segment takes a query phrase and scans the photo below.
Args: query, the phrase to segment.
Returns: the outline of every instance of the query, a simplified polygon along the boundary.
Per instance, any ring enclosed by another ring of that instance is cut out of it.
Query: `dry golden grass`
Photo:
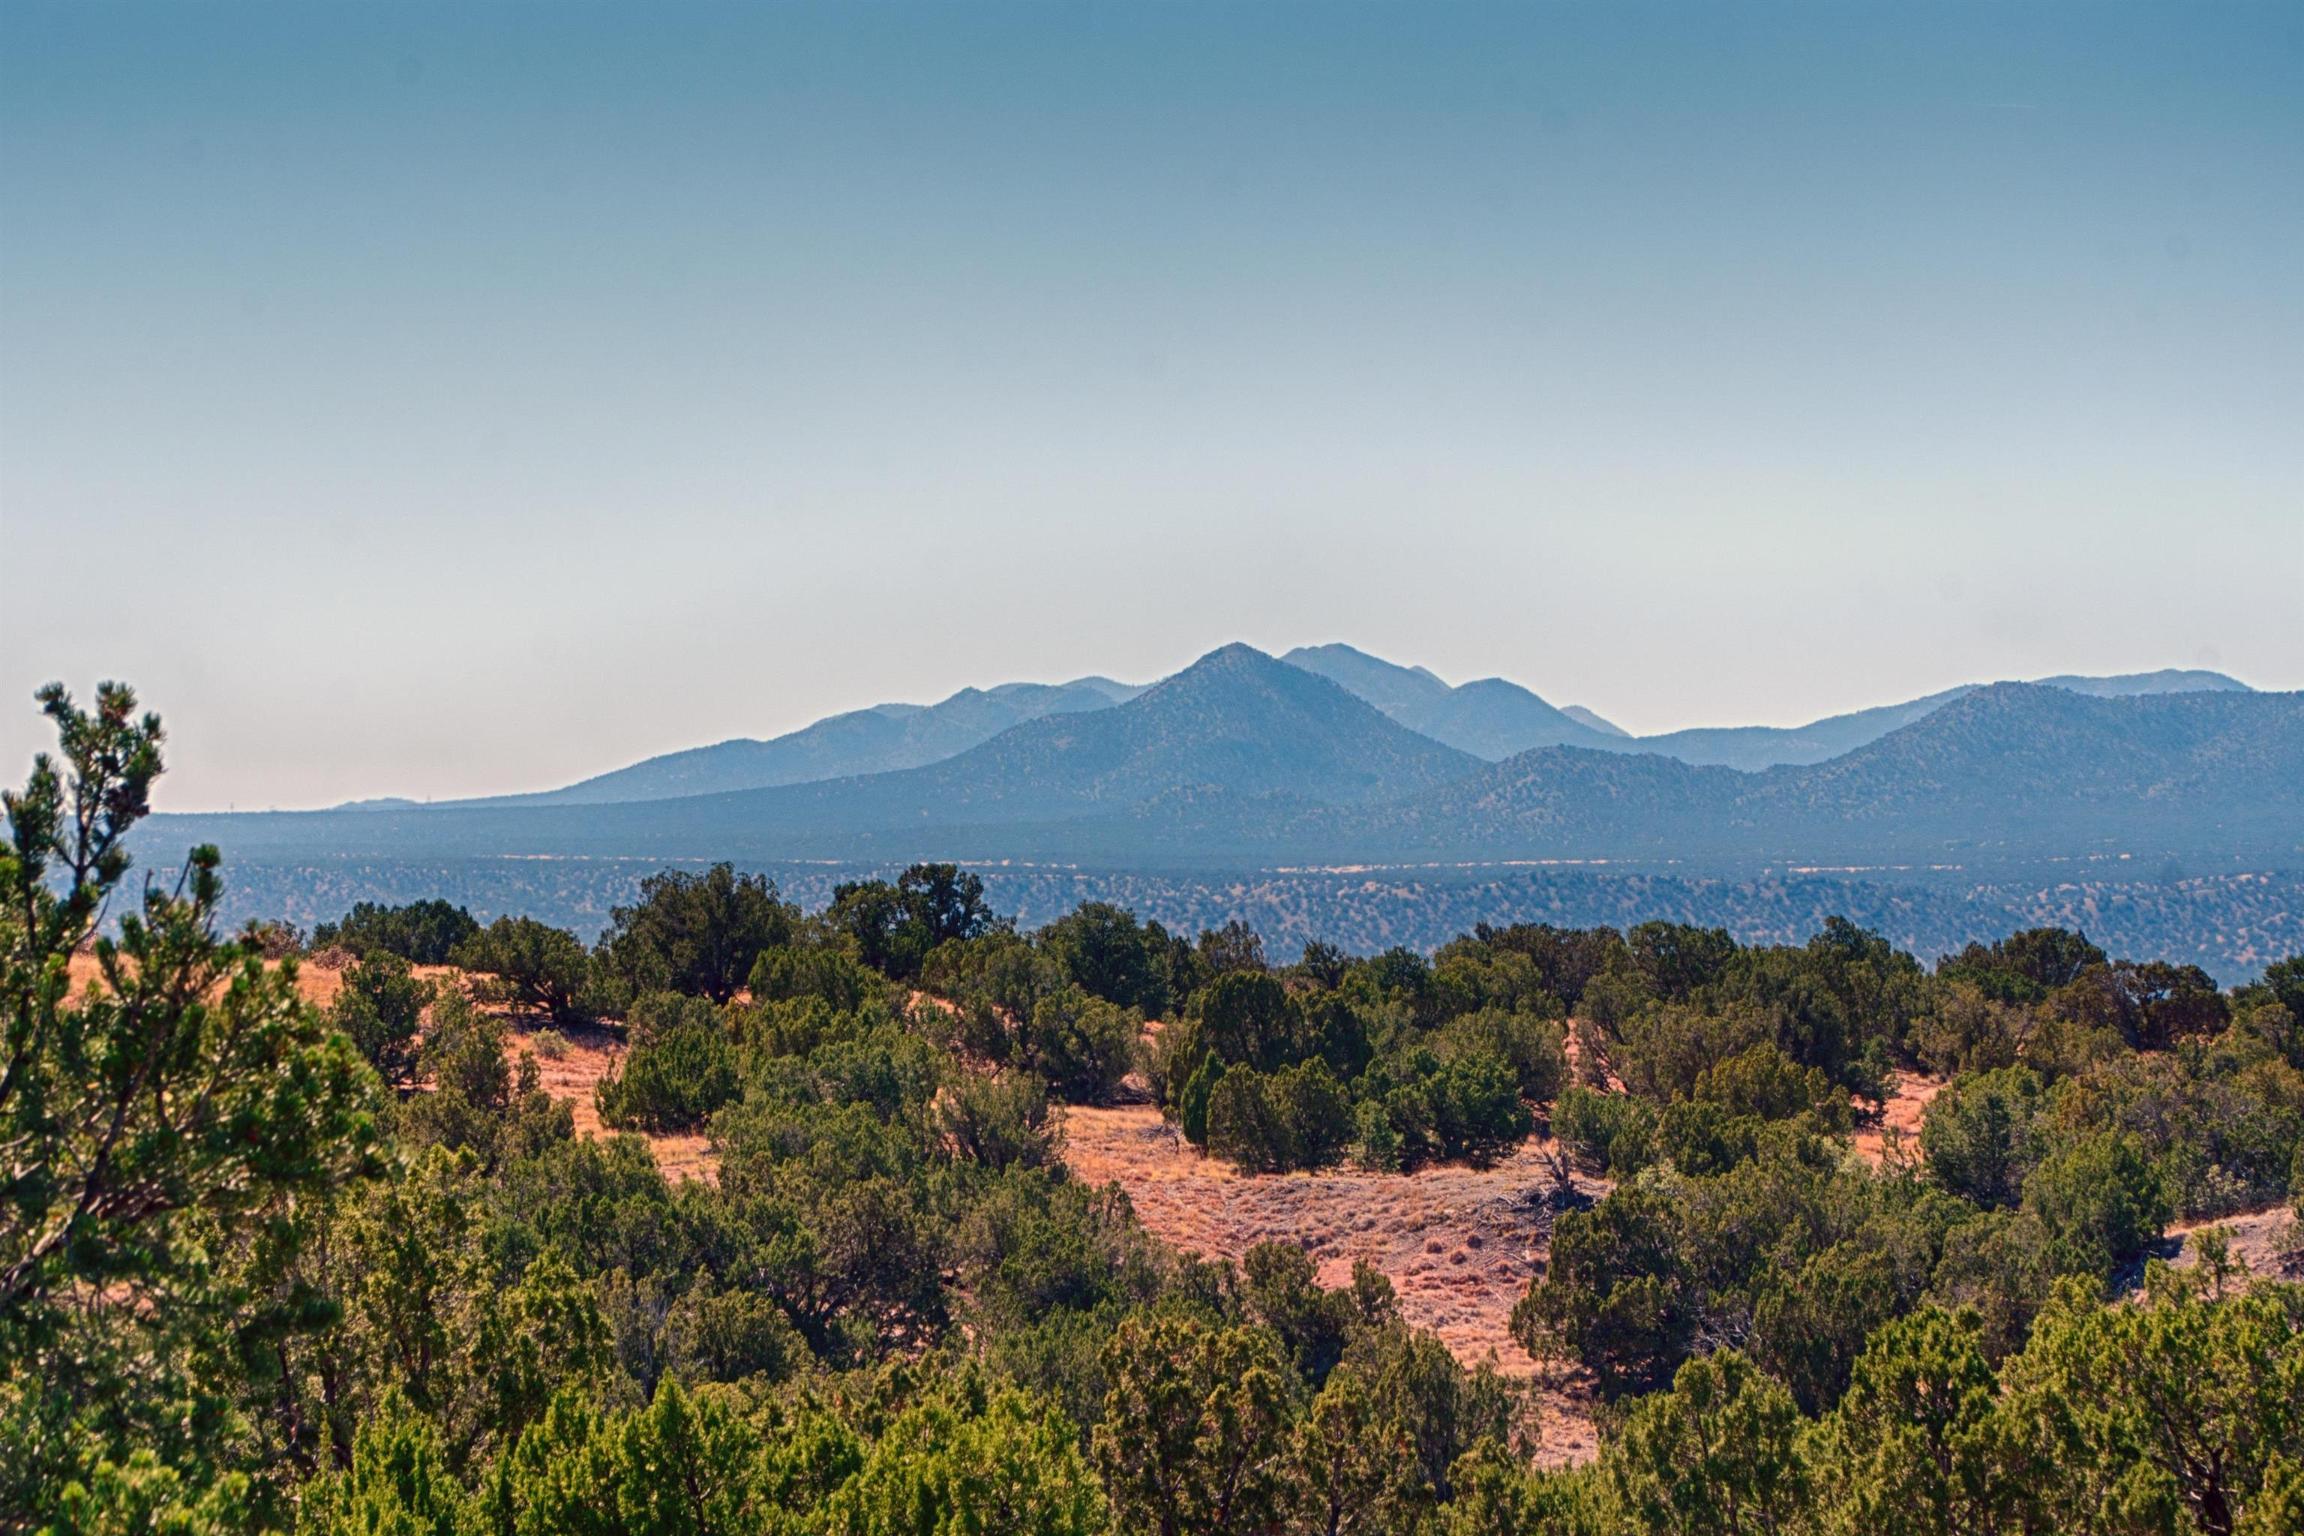
[[[506,1057],[517,1068],[522,1055],[534,1056],[542,1090],[570,1104],[577,1134],[595,1139],[617,1134],[600,1121],[595,1096],[597,1085],[619,1062],[625,1047],[608,1031],[596,1028],[559,1031],[566,1047],[550,1053],[537,1049],[537,1037],[543,1031],[520,1019],[507,1019]],[[660,1168],[672,1182],[698,1177],[710,1183],[717,1175],[717,1162],[705,1135],[678,1133],[644,1135]]]
[[[342,985],[342,977],[338,971],[299,961],[297,972],[297,990],[304,1000],[320,1007],[327,1007],[333,1002]],[[68,973],[73,991],[76,995],[91,984],[102,985],[102,972],[93,954],[81,952],[68,957]],[[281,962],[267,961],[267,968],[277,969]]]

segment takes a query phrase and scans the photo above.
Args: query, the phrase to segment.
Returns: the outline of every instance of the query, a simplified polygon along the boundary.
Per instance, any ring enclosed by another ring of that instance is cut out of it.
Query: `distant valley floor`
[[[1578,927],[1662,919],[1725,927],[1741,942],[1802,942],[1835,914],[1875,930],[1928,963],[1972,941],[2046,923],[2080,929],[2113,954],[2199,964],[2226,985],[2251,978],[2270,960],[2304,951],[2304,870],[2132,874],[2115,862],[2101,861],[1995,871],[1769,872],[1740,878],[1615,867],[1399,867],[1182,873],[1019,865],[975,865],[996,908],[1036,927],[1091,899],[1113,902],[1188,932],[1240,917],[1258,929],[1275,959],[1291,961],[1305,940],[1319,938],[1362,953],[1400,945],[1429,949],[1481,923],[1543,922]],[[661,861],[587,858],[482,858],[430,862],[351,859],[272,862],[235,858],[225,850],[229,918],[283,918],[305,925],[339,916],[357,900],[400,902],[439,896],[469,907],[484,920],[502,912],[524,913],[593,938]],[[819,908],[838,883],[891,873],[889,864],[761,863],[790,899]]]

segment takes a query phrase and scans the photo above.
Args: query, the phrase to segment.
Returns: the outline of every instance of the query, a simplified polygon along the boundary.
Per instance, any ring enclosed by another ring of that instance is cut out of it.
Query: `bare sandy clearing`
[[[1294,1241],[1310,1253],[1326,1286],[1347,1283],[1355,1260],[1367,1260],[1392,1280],[1408,1321],[1434,1331],[1461,1362],[1492,1364],[1502,1373],[1532,1381],[1539,1402],[1539,1459],[1557,1465],[1588,1459],[1596,1451],[1588,1390],[1574,1373],[1531,1360],[1509,1334],[1510,1312],[1543,1264],[1550,1229],[1548,1139],[1533,1140],[1491,1169],[1451,1165],[1400,1176],[1335,1169],[1284,1175],[1244,1175],[1193,1150],[1169,1129],[1154,1106],[1068,1109],[1065,1121],[1065,1158],[1075,1173],[1094,1184],[1119,1183],[1149,1232],[1179,1249],[1236,1260],[1263,1240]],[[1586,1195],[1604,1187],[1580,1180]]]
[[[2179,1269],[2197,1267],[2200,1257],[2193,1238],[2204,1229],[2222,1227],[2229,1235],[2231,1257],[2245,1267],[2252,1279],[2304,1279],[2304,1273],[2289,1268],[2285,1250],[2296,1219],[2290,1207],[2284,1204],[2207,1221],[2187,1221],[2170,1225],[2162,1242],[2154,1247],[2153,1256],[2163,1258]]]
[[[507,1020],[506,1059],[517,1069],[522,1055],[535,1057],[540,1088],[570,1105],[577,1134],[596,1140],[619,1134],[601,1123],[595,1097],[596,1085],[616,1067],[626,1048],[605,1029],[591,1028],[557,1032],[559,1044],[550,1043],[550,1033],[520,1019]],[[664,1176],[673,1181],[696,1177],[711,1182],[717,1175],[717,1161],[705,1136],[691,1133],[643,1134]]]
[[[1885,1164],[1889,1132],[1897,1133],[1903,1152],[1917,1159],[1919,1152],[1919,1132],[1928,1105],[1946,1085],[1945,1079],[1899,1069],[1891,1074],[1891,1092],[1878,1119],[1859,1123],[1851,1138],[1853,1149],[1875,1167]]]

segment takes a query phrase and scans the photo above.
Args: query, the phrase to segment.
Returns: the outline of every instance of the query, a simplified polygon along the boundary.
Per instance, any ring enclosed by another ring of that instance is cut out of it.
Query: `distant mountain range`
[[[1989,685],[1898,708],[1917,718],[1805,726],[1811,748],[1824,726],[1870,738],[1825,760],[1747,771],[1665,755],[1576,720],[1505,682],[1449,686],[1421,672],[1330,647],[1291,662],[1233,644],[1121,702],[1038,713],[948,757],[895,770],[664,799],[474,803],[465,807],[152,818],[153,839],[218,842],[238,854],[288,858],[528,857],[1052,860],[1129,867],[1565,860],[1788,867],[2139,858],[2294,864],[2304,858],[2304,695],[2210,688],[2166,693],[2162,679]],[[1491,758],[1517,726],[1575,737]]]
[[[1446,857],[1604,857],[1812,864],[2225,852],[2293,862],[2304,849],[2304,694],[2198,693],[2098,697],[2043,685],[2001,684],[1970,690],[1912,722],[1828,761],[1745,773],[1648,754],[1603,754],[1555,748],[1524,753],[1385,809],[1383,818],[1339,818],[1338,846]]]
[[[1590,725],[1553,706],[1522,686],[1494,676],[1452,687],[1422,668],[1402,668],[1340,644],[1292,650],[1281,660],[1334,681],[1402,725],[1478,757],[1495,761],[1538,746],[1568,745],[1614,750],[1629,740],[1623,733]]]
[[[1781,765],[1820,762],[1852,750],[1927,715],[1983,685],[1965,685],[1913,700],[1822,719],[1802,726],[1699,728],[1636,738],[1582,706],[1556,708],[1522,686],[1496,677],[1451,687],[1424,669],[1401,667],[1339,644],[1291,650],[1282,660],[1329,677],[1402,724],[1477,756],[1497,761],[1540,746],[1576,746],[1602,751],[1653,753],[1693,764],[1725,766],[1751,772]],[[2039,680],[2041,685],[2105,698],[2193,692],[2248,692],[2247,685],[2218,672],[2170,669],[2151,673],[2098,677],[2068,675]]]
[[[954,756],[1019,724],[1044,717],[1105,709],[1133,698],[1144,689],[1091,675],[1062,685],[1011,683],[988,689],[967,688],[934,705],[884,704],[834,716],[772,740],[739,739],[658,756],[551,791],[448,804],[473,805],[599,804],[705,794],[878,773],[920,766]]]
[[[1628,737],[1630,733],[1586,707],[1578,705],[1561,706],[1561,713],[1576,722],[1606,735],[1618,737]]]
[[[1147,688],[1092,675],[1061,684],[1014,683],[963,690],[934,705],[884,704],[841,714],[771,740],[735,739],[654,757],[553,791],[434,803],[430,809],[607,804],[713,794],[895,772],[949,760],[1027,721],[1106,710],[1139,697]],[[1686,762],[1756,771],[1779,765],[1822,762],[1864,745],[1973,691],[1977,684],[1793,727],[1701,728],[1636,738],[1583,705],[1556,707],[1520,685],[1495,676],[1452,686],[1425,668],[1398,665],[1340,643],[1292,649],[1279,660],[1339,685],[1399,725],[1469,755],[1495,762],[1541,746],[1575,746],[1598,751],[1660,754]],[[2063,676],[2040,680],[2042,685],[2104,697],[2207,691],[2247,692],[2247,685],[2215,671],[2168,671],[2107,677]],[[390,797],[349,803],[340,810],[404,810],[417,802]]]

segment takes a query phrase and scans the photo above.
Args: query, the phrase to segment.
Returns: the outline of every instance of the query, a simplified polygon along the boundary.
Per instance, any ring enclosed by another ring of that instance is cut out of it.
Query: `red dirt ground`
[[[1260,1241],[1293,1241],[1308,1249],[1326,1286],[1345,1284],[1355,1260],[1366,1259],[1389,1277],[1409,1322],[1435,1331],[1462,1363],[1491,1362],[1501,1373],[1529,1381],[1536,1395],[1538,1460],[1551,1466],[1588,1460],[1596,1451],[1589,1387],[1574,1371],[1531,1360],[1509,1334],[1509,1314],[1543,1264],[1548,1223],[1539,1198],[1552,1184],[1543,1155],[1553,1144],[1538,1138],[1488,1170],[1452,1165],[1397,1176],[1338,1169],[1282,1175],[1244,1175],[1182,1142],[1149,1104],[1067,1110],[1064,1157],[1076,1173],[1094,1184],[1119,1183],[1149,1231],[1167,1243],[1205,1256],[1238,1259]]]
[[[1530,1385],[1536,1402],[1535,1453],[1541,1465],[1575,1465],[1597,1454],[1590,1383],[1575,1368],[1532,1360],[1509,1335],[1510,1312],[1544,1264],[1550,1224],[1539,1197],[1550,1187],[1549,1139],[1537,1138],[1491,1169],[1451,1165],[1395,1176],[1340,1169],[1282,1175],[1246,1175],[1190,1149],[1148,1104],[1073,1108],[1065,1114],[1065,1161],[1092,1184],[1119,1183],[1150,1233],[1175,1247],[1237,1261],[1259,1241],[1296,1241],[1313,1256],[1323,1285],[1344,1285],[1355,1260],[1369,1260],[1392,1281],[1409,1322],[1433,1330],[1466,1365],[1485,1363]],[[534,1055],[543,1089],[570,1104],[579,1134],[604,1136],[593,1092],[624,1049],[607,1030],[565,1031],[556,1047],[528,1020],[508,1018],[507,1059]],[[1943,1080],[1899,1071],[1882,1116],[1855,1131],[1854,1150],[1876,1166],[1884,1161],[1891,1129],[1915,1157],[1921,1117]],[[701,1134],[646,1137],[668,1178],[714,1178],[717,1162]],[[2275,1246],[2286,1212],[2231,1218],[2236,1251],[2259,1275],[2276,1272]],[[340,972],[308,962],[299,967],[298,988],[307,1000],[325,1007],[341,987]],[[2169,1249],[2179,1264],[2192,1262],[2188,1226],[2171,1229]],[[90,956],[72,961],[76,986],[97,975]],[[453,983],[461,979],[451,967],[424,968],[419,973]],[[1584,1193],[1598,1195],[1606,1186],[1579,1178]]]
[[[601,1124],[595,1100],[595,1088],[620,1059],[625,1048],[610,1031],[597,1028],[555,1031],[539,1026],[536,1020],[494,1008],[506,1026],[505,1057],[517,1072],[522,1056],[534,1056],[543,1090],[570,1105],[577,1134],[596,1139],[616,1133]],[[697,1134],[646,1134],[645,1138],[667,1179],[715,1178],[718,1166],[705,1137]],[[305,963],[299,975],[299,988],[308,999],[325,1005],[341,986],[340,974]],[[464,985],[467,977],[452,966],[418,966],[414,973],[442,985]]]
[[[1919,1155],[1919,1132],[1927,1105],[1946,1085],[1945,1079],[1900,1070],[1893,1073],[1891,1091],[1878,1120],[1859,1124],[1851,1139],[1855,1151],[1876,1167],[1885,1163],[1889,1131],[1898,1133],[1902,1151],[1916,1159]]]
[[[544,1090],[570,1104],[578,1133],[595,1139],[611,1133],[600,1122],[594,1096],[595,1087],[622,1055],[623,1047],[608,1031],[595,1029],[567,1032],[564,1049],[551,1046],[534,1022],[497,1010],[507,1026],[505,1057],[516,1070],[523,1055],[534,1054]],[[715,1178],[718,1166],[704,1136],[690,1134],[645,1136],[667,1178]],[[307,1001],[323,1009],[333,1003],[342,986],[342,971],[307,958],[298,964],[297,991]],[[69,962],[72,985],[76,991],[101,978],[94,956],[76,953]],[[417,966],[414,974],[445,985],[463,985],[464,974],[449,966]]]
[[[555,1098],[569,1102],[578,1134],[594,1139],[617,1134],[601,1124],[595,1100],[596,1085],[620,1060],[625,1048],[608,1031],[597,1029],[562,1032],[563,1047],[538,1046],[542,1031],[513,1020],[506,1041],[506,1057],[516,1066],[524,1053],[535,1057],[541,1087]],[[687,1178],[716,1179],[717,1162],[706,1137],[700,1134],[646,1134],[645,1138],[666,1177],[675,1182]]]

